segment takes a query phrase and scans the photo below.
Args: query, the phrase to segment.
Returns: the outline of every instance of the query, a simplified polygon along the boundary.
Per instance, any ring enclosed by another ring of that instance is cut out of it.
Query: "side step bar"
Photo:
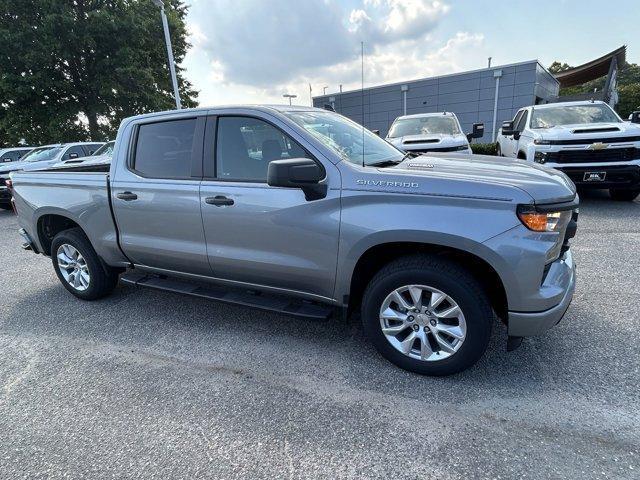
[[[183,294],[218,301],[296,316],[314,319],[328,319],[333,312],[333,307],[312,303],[301,300],[293,300],[287,297],[266,294],[216,286],[202,286],[177,279],[169,278],[162,278],[158,276],[134,272],[127,272],[120,276],[120,283]]]

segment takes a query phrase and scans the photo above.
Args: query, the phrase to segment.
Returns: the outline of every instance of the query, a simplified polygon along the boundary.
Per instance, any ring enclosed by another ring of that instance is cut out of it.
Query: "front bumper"
[[[640,188],[640,166],[636,165],[631,165],[627,166],[623,165],[595,166],[576,166],[568,167],[563,165],[551,164],[546,164],[563,172],[579,187],[584,188],[604,189],[609,188],[631,189],[636,188]],[[587,180],[587,178],[593,178],[593,174],[604,175],[603,180]]]
[[[562,256],[562,258],[553,263],[551,268],[540,289],[550,288],[551,289],[562,288],[565,292],[560,302],[552,308],[539,312],[509,312],[508,317],[508,335],[514,337],[522,337],[539,335],[556,325],[561,320],[568,308],[572,300],[575,289],[576,275],[576,269],[570,249]]]

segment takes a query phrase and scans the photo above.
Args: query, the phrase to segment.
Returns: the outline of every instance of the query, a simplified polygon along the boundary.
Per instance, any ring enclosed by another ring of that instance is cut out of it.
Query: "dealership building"
[[[615,88],[615,76],[618,65],[624,64],[626,47],[624,46],[595,60],[555,76],[548,71],[538,60],[534,60],[459,73],[371,87],[359,90],[332,93],[312,98],[315,107],[331,105],[335,111],[344,115],[372,130],[379,130],[381,136],[385,136],[392,122],[399,116],[412,114],[447,111],[455,113],[459,119],[464,133],[470,132],[474,123],[481,122],[486,126],[484,136],[476,142],[492,142],[503,121],[511,120],[519,108],[535,104],[555,102],[565,98],[559,98],[560,86],[568,86],[593,79],[608,73],[607,85],[611,85],[604,93]],[[607,100],[601,91],[595,98]]]

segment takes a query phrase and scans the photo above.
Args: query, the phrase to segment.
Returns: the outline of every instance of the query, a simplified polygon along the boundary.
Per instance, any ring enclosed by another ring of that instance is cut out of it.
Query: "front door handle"
[[[212,205],[219,206],[230,206],[234,204],[234,200],[230,198],[226,197],[222,195],[218,195],[214,197],[206,197],[205,199],[205,203]]]
[[[138,198],[136,194],[128,191],[124,191],[126,192],[119,193],[115,196],[119,199],[126,201],[136,200]]]

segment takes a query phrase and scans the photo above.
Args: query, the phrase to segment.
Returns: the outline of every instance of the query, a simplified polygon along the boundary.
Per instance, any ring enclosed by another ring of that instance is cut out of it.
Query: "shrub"
[[[476,154],[486,155],[490,155],[497,156],[497,143],[471,143],[470,145],[473,153]]]

